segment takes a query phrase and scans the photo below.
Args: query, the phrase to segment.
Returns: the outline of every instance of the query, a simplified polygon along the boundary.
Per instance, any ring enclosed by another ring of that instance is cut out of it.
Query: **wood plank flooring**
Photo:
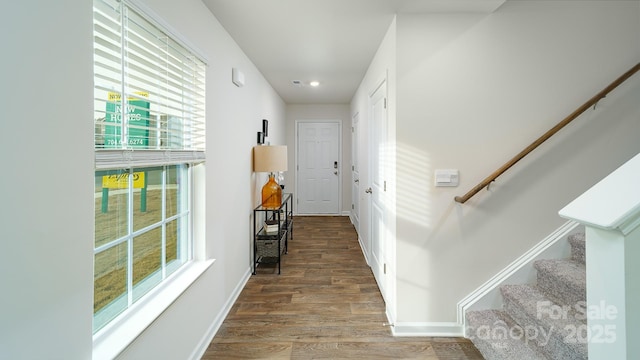
[[[481,353],[465,338],[453,338],[393,337],[389,328],[383,325],[386,321],[384,303],[372,274],[363,257],[354,228],[347,217],[323,217],[294,217],[294,238],[289,243],[289,251],[283,258],[281,275],[277,275],[277,266],[259,266],[256,275],[252,276],[202,358],[203,360],[216,359],[427,359],[431,360],[482,359]]]

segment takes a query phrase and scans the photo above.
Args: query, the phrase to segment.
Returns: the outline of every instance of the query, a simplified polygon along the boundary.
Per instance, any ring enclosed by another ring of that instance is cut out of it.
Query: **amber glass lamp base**
[[[275,175],[270,173],[268,182],[263,186],[262,191],[262,207],[267,208],[279,208],[281,204],[282,196],[282,189],[275,180]]]

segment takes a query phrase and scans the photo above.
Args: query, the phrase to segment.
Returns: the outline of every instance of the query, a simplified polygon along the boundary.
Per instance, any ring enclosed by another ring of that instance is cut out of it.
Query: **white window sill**
[[[214,260],[206,260],[204,261],[193,261],[185,265],[162,284],[141,299],[93,336],[93,360],[114,359],[130,344],[195,281],[213,264]]]

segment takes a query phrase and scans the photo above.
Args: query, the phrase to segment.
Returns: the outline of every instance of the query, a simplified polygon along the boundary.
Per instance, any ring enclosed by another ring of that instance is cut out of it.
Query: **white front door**
[[[386,190],[385,175],[386,144],[387,130],[386,93],[386,81],[383,81],[370,97],[371,126],[370,149],[370,182],[371,186],[366,190],[371,196],[371,217],[370,221],[371,229],[370,233],[371,239],[371,263],[372,271],[376,279],[382,295],[386,300],[386,286],[385,235],[387,230],[386,226],[385,211],[385,194]]]
[[[300,214],[340,214],[339,202],[340,196],[339,188],[341,172],[340,153],[340,123],[336,121],[330,122],[298,122],[297,131],[297,147],[298,151],[297,158],[297,196],[298,202],[296,211]]]

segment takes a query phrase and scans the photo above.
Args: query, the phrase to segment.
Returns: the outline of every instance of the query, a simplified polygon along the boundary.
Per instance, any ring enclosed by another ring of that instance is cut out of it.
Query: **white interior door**
[[[371,128],[370,147],[370,182],[371,186],[367,190],[371,197],[371,220],[370,218],[371,229],[370,233],[371,239],[371,263],[372,271],[376,279],[382,295],[386,299],[387,284],[386,277],[385,244],[386,225],[385,212],[385,193],[386,189],[385,176],[386,141],[387,133],[386,90],[386,81],[383,81],[370,97]]]
[[[340,210],[339,204],[340,194],[339,186],[340,182],[340,122],[298,122],[297,133],[298,152],[297,157],[297,196],[298,200],[297,212],[301,214],[339,214]]]
[[[359,134],[359,112],[352,117],[352,124],[351,143],[352,147],[351,151],[352,167],[352,200],[351,219],[357,232],[359,232],[360,201],[360,173],[358,159],[358,150],[359,142],[358,138]]]

